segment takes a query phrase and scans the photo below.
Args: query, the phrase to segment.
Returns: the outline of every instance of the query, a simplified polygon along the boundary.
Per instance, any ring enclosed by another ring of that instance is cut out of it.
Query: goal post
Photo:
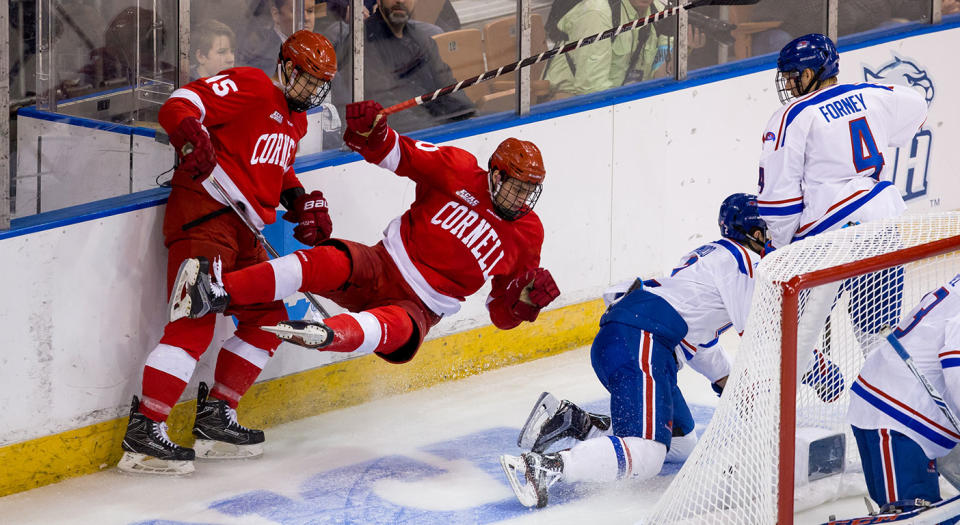
[[[850,388],[867,354],[879,343],[881,327],[894,324],[926,294],[960,272],[960,212],[896,218],[832,231],[790,245],[764,258],[758,267],[751,311],[725,392],[698,445],[643,524],[691,523],[702,524],[792,524],[796,511],[812,508],[842,497],[866,494],[858,453],[846,416]]]

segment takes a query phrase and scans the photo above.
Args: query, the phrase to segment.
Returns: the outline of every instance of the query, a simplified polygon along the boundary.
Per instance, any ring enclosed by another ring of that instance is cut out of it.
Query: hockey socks
[[[307,250],[301,250],[288,255],[223,275],[223,285],[230,296],[232,304],[250,304],[265,303],[285,298],[299,291],[321,292],[339,289],[349,278],[351,267],[350,260],[346,253],[332,246],[320,246]]]
[[[642,480],[652,478],[661,470],[667,452],[666,447],[661,443],[636,437],[627,437],[607,436],[583,441],[571,449],[559,453],[563,461],[563,479],[567,482],[585,481],[590,482],[609,482],[625,478]]]
[[[148,355],[143,374],[143,398],[139,406],[140,412],[152,420],[161,422],[166,420],[172,408],[179,399],[192,375],[196,366],[197,360],[184,349],[166,344],[160,344]]]
[[[363,353],[373,352],[384,355],[388,355],[405,345],[413,334],[413,322],[405,310],[398,306],[391,305],[372,309],[358,313],[345,313],[328,318],[324,322],[335,334],[333,342],[321,349],[325,350],[343,352],[359,351]]]
[[[260,349],[236,337],[232,337],[226,341],[218,355],[214,376],[215,383],[211,391],[212,397],[226,401],[231,408],[236,409],[240,399],[254,382],[267,362],[271,354],[269,350]]]

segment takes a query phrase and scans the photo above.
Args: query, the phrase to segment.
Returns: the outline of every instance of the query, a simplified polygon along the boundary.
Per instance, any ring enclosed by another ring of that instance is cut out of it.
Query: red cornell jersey
[[[492,277],[494,290],[501,290],[520,273],[539,266],[544,233],[543,227],[537,215],[531,212],[515,221],[507,221],[496,214],[489,191],[487,171],[479,167],[475,157],[462,149],[421,142],[391,132],[390,140],[396,140],[392,150],[378,165],[417,182],[415,201],[403,215],[393,220],[385,231],[384,244],[407,281],[427,305],[438,314],[449,315],[458,311],[462,301],[477,290]]]
[[[304,113],[290,112],[282,90],[259,68],[239,67],[225,70],[215,76],[198,79],[173,92],[160,111],[159,120],[168,134],[172,134],[181,120],[189,116],[197,117],[209,132],[216,153],[217,165],[211,175],[223,186],[231,198],[244,204],[248,218],[259,228],[275,221],[280,194],[288,188],[302,186],[292,168],[298,143],[308,129]],[[208,178],[202,185],[210,196],[223,204],[227,204]],[[197,184],[188,177],[179,177],[173,182],[186,185]]]

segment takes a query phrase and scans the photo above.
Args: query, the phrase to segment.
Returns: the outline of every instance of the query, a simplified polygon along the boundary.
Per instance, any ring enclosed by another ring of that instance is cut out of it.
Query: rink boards
[[[665,82],[639,91],[621,90],[583,105],[447,135],[445,142],[474,152],[482,165],[502,138],[513,135],[539,144],[549,171],[538,209],[546,230],[541,264],[551,270],[563,294],[538,323],[505,333],[490,328],[484,306],[486,288],[466,302],[460,313],[442,321],[413,363],[389,366],[370,355],[354,359],[282,346],[241,406],[241,417],[248,425],[271,425],[553,353],[589,342],[602,307],[595,297],[609,284],[638,275],[654,275],[670,267],[681,253],[717,237],[716,212],[721,197],[736,191],[755,191],[761,130],[777,103],[771,59],[756,59],[680,83]],[[6,387],[0,391],[0,405],[5,407],[0,433],[0,496],[111,466],[116,460],[131,394],[138,393],[143,360],[160,336],[165,309],[165,253],[160,232],[164,195],[148,201],[115,203],[78,219],[66,219],[0,235],[0,285],[6,302],[0,321],[5,351],[0,359]],[[960,92],[960,75],[950,54],[939,51],[958,48],[960,32],[947,24],[936,31],[920,30],[842,48],[841,82],[860,82],[873,75],[881,82],[912,82],[930,98],[930,116],[910,147],[886,152],[884,174],[901,188],[913,213],[960,209],[960,184],[954,175],[960,160],[960,111],[951,94]],[[306,158],[297,165],[307,190],[322,189],[330,202],[337,236],[372,243],[379,239],[382,228],[413,200],[413,184],[358,160],[329,166]],[[170,423],[180,430],[191,421],[196,381],[210,379],[216,352],[207,352]],[[233,325],[225,319],[219,326],[215,346],[228,337]],[[96,151],[75,150],[76,158],[98,155]]]

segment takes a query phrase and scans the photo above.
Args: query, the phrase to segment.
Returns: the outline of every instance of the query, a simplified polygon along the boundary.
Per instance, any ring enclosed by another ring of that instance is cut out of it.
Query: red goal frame
[[[782,291],[781,332],[781,371],[779,449],[777,511],[777,523],[783,525],[793,524],[794,496],[796,409],[797,383],[796,379],[798,323],[799,317],[799,295],[803,290],[895,266],[960,250],[960,235],[852,262],[795,276],[788,281],[779,283]]]

